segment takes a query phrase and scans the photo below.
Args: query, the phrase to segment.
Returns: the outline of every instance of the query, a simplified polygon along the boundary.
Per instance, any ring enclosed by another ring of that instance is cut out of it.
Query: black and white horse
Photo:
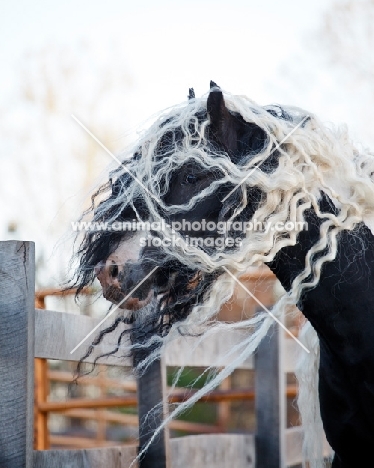
[[[306,454],[312,466],[323,466],[313,444],[321,431],[320,416],[329,443],[334,451],[333,468],[371,466],[372,446],[374,442],[374,237],[370,229],[374,203],[374,157],[368,152],[358,152],[343,130],[327,128],[315,117],[299,109],[276,106],[262,107],[245,97],[225,94],[212,82],[209,96],[197,99],[191,89],[188,102],[162,115],[140,139],[134,149],[93,197],[93,207],[85,214],[92,215],[93,222],[107,222],[108,230],[86,231],[78,252],[80,264],[75,283],[80,289],[98,277],[105,298],[130,312],[115,322],[130,321],[152,300],[156,305],[148,326],[161,340],[174,330],[195,322],[210,322],[222,304],[233,293],[234,279],[252,267],[264,263],[273,271],[287,292],[273,310],[276,315],[295,303],[308,320],[304,332],[309,354],[303,351],[304,374],[300,381],[300,408],[306,431]],[[264,337],[271,321],[265,315],[256,324]],[[313,387],[318,380],[318,405],[312,403]],[[307,375],[306,369],[318,369],[318,375]]]

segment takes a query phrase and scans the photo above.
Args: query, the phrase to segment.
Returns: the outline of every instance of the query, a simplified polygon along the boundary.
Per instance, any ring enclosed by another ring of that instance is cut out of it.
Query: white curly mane
[[[280,118],[246,97],[223,93],[227,108],[264,130],[267,136],[264,149],[259,153],[250,156],[240,165],[235,165],[225,154],[208,151],[206,143],[206,131],[209,121],[200,124],[195,114],[206,111],[207,96],[194,99],[166,111],[158,119],[140,138],[135,147],[121,155],[124,165],[113,172],[117,179],[129,171],[143,184],[133,181],[125,191],[96,207],[94,218],[114,221],[126,205],[133,205],[133,200],[143,198],[153,221],[161,221],[158,208],[159,203],[170,214],[193,209],[196,203],[227,183],[238,185],[242,191],[242,204],[236,207],[232,221],[242,212],[248,202],[247,187],[259,187],[265,195],[253,218],[263,223],[297,223],[305,221],[305,211],[313,207],[317,215],[324,218],[320,231],[320,239],[307,254],[305,270],[295,278],[290,292],[282,296],[271,310],[278,319],[293,311],[304,289],[314,287],[319,282],[322,265],[334,259],[337,253],[337,236],[341,230],[351,230],[358,222],[365,222],[369,227],[373,227],[374,199],[374,156],[369,151],[357,149],[351,141],[345,128],[326,127],[317,117],[297,108],[283,107],[290,119]],[[236,358],[222,370],[213,374],[211,380],[189,400],[177,405],[164,424],[196,402],[200,397],[213,389],[239,365],[253,353],[274,321],[267,313],[261,313],[250,319],[239,323],[219,323],[215,318],[221,307],[233,294],[236,280],[228,273],[224,273],[216,280],[202,304],[196,306],[186,320],[173,326],[165,338],[153,337],[165,344],[185,333],[204,333],[203,340],[218,329],[248,328],[247,338],[234,350]],[[262,230],[247,230],[240,249],[209,254],[182,241],[177,247],[163,247],[165,252],[191,268],[211,272],[224,267],[236,278],[258,266],[273,260],[279,249],[297,244],[297,231]],[[323,433],[318,401],[318,377],[317,372],[319,359],[318,338],[308,321],[299,337],[311,353],[301,352],[297,375],[300,389],[298,401],[305,433],[304,453],[312,468],[323,467],[321,455]],[[167,206],[160,200],[169,189],[170,175],[188,162],[197,162],[208,170],[219,169],[223,175],[182,206]],[[174,147],[163,158],[154,158],[159,139],[167,132],[172,133],[178,129],[183,131],[183,145],[176,139]],[[253,169],[263,163],[278,143],[279,165],[270,173]],[[338,209],[337,214],[321,213],[318,202],[322,191],[327,195]],[[165,237],[173,235],[168,228],[158,234]],[[141,363],[140,372],[147,367],[150,361]],[[133,159],[134,148],[142,157]],[[303,124],[292,132],[296,125],[308,116]],[[149,360],[157,358],[157,351]],[[314,254],[323,252],[314,260]]]

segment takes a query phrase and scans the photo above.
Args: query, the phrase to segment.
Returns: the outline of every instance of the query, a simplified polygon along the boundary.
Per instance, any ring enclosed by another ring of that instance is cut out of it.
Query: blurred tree
[[[359,86],[362,84],[368,85],[372,95],[374,94],[374,31],[373,27],[374,23],[374,0],[345,0],[334,2],[330,9],[325,14],[322,25],[320,29],[320,44],[323,48],[326,56],[332,66],[344,73],[344,77],[352,84]]]
[[[326,9],[319,27],[306,35],[300,47],[300,51],[287,63],[282,68],[281,73],[285,79],[283,87],[284,94],[287,100],[322,115],[324,119],[331,120],[335,122],[346,122],[349,126],[355,139],[367,145],[374,145],[374,137],[371,123],[374,119],[374,38],[374,0],[335,0]]]
[[[71,246],[65,239],[69,239],[71,233],[71,224],[87,204],[88,197],[97,178],[112,160],[108,154],[72,119],[71,114],[75,115],[115,154],[124,145],[126,139],[124,133],[127,109],[132,83],[122,52],[115,46],[95,45],[82,42],[73,48],[52,45],[42,50],[27,53],[19,67],[18,80],[15,84],[14,94],[9,96],[0,113],[0,156],[2,165],[0,191],[3,200],[7,200],[0,213],[0,222],[4,227],[2,237],[36,241],[37,263],[37,286],[56,286],[65,274]]]

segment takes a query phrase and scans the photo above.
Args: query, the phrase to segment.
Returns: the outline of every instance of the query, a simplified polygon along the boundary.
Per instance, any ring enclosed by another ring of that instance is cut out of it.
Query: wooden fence
[[[89,385],[96,395],[95,399],[87,400],[88,396],[82,397],[64,398],[63,402],[49,401],[55,391],[49,388],[57,386],[66,393],[72,381],[72,371],[57,370],[50,359],[35,358],[35,390],[34,449],[43,450],[62,447],[67,448],[93,448],[114,446],[119,444],[109,434],[112,424],[131,427],[131,431],[127,431],[126,444],[136,437],[139,417],[135,414],[123,414],[112,410],[108,396],[113,397],[113,390],[118,394],[121,390],[126,396],[125,403],[122,408],[131,407],[131,413],[137,407],[136,382],[133,378],[124,380],[120,377],[113,377],[111,366],[97,364],[97,375],[80,376],[79,385],[80,393],[84,393],[84,387]],[[254,401],[255,395],[249,372],[245,372],[247,383],[239,388],[232,388],[232,376],[227,377],[218,388],[204,397],[201,401],[215,404],[216,416],[211,422],[212,414],[210,413],[209,422],[204,421],[205,417],[198,417],[202,422],[184,420],[179,418],[172,420],[168,426],[170,430],[192,434],[225,433],[239,409],[231,409],[231,403],[237,402]],[[261,273],[256,270],[255,274],[248,275],[242,280],[250,283],[250,290],[255,289],[253,284],[261,279],[262,302],[269,306],[274,303],[273,290],[274,277],[268,269]],[[64,299],[75,294],[74,290],[49,289],[37,290],[35,294],[35,308],[45,310],[49,296]],[[51,433],[48,427],[52,414],[59,414],[66,418],[80,420],[72,428],[64,433]],[[239,318],[243,305],[238,292],[235,293],[236,299],[221,311],[218,318],[225,320],[234,320]],[[171,403],[185,401],[187,395],[191,395],[191,389],[178,386],[168,397]],[[286,390],[289,405],[295,399],[297,389],[296,385],[288,385]],[[87,423],[93,423],[96,430],[86,431],[81,427]],[[255,305],[246,303],[246,314],[254,312]],[[91,287],[83,290],[89,297],[96,293]],[[246,425],[253,425],[250,417]],[[238,432],[233,426],[231,431]],[[70,369],[76,365],[74,362]]]
[[[108,448],[77,450],[57,450],[43,451],[33,450],[34,357],[76,361],[82,356],[83,346],[71,355],[71,351],[100,321],[87,316],[34,309],[34,245],[30,242],[7,241],[0,244],[0,468],[128,468],[138,452],[138,446],[124,446]],[[293,340],[287,340],[275,326],[273,331],[261,344],[255,357],[242,364],[244,368],[255,368],[256,377],[255,392],[257,428],[255,434],[219,434],[188,436],[170,439],[166,430],[162,436],[163,450],[159,452],[160,443],[153,445],[158,449],[140,462],[141,468],[176,468],[212,466],[219,468],[283,468],[301,463],[301,427],[285,428],[285,372],[293,372],[296,357],[301,351]],[[164,380],[158,380],[156,386],[149,381],[149,377],[164,373],[165,366],[176,366],[205,367],[225,364],[216,362],[216,356],[223,356],[243,338],[243,330],[230,333],[217,334],[194,349],[195,338],[181,338],[167,349],[160,363],[155,363],[156,369],[149,371],[138,383],[138,400],[140,421],[153,405],[166,397],[164,390]],[[108,336],[86,361],[90,362],[116,342],[117,336]],[[112,357],[106,358],[105,365],[133,366],[130,360]],[[114,398],[105,405],[121,406],[125,403],[124,398]],[[149,433],[140,434],[140,446],[145,443]]]

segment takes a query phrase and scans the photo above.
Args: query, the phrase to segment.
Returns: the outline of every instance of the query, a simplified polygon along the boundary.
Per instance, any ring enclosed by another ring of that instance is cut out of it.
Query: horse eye
[[[182,183],[185,184],[194,184],[198,181],[198,177],[196,175],[192,174],[186,174],[184,178]]]
[[[116,278],[118,276],[119,272],[118,265],[117,265],[113,264],[115,265],[110,265],[109,270],[110,275],[114,278]]]

